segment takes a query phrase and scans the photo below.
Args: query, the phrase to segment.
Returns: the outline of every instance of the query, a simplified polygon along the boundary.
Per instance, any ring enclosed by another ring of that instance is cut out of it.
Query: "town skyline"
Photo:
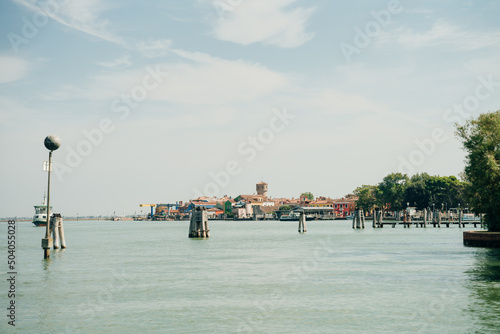
[[[3,141],[1,170],[3,191],[0,195],[0,217],[29,216],[42,200],[47,187],[47,174],[41,169],[49,154],[42,141],[51,133],[60,136],[62,146],[54,152],[50,202],[63,216],[90,215],[127,211],[133,213],[140,203],[156,203],[245,192],[262,178],[272,186],[272,197],[296,197],[303,191],[334,198],[345,196],[362,184],[376,184],[389,173],[459,175],[463,170],[465,153],[455,135],[455,125],[489,111],[499,110],[500,100],[500,24],[495,14],[500,11],[500,3],[460,1],[447,2],[391,0],[348,3],[296,0],[271,1],[259,0],[248,1],[204,0],[159,3],[151,1],[114,3],[106,0],[60,1],[8,0],[1,3],[0,76],[0,137]]]

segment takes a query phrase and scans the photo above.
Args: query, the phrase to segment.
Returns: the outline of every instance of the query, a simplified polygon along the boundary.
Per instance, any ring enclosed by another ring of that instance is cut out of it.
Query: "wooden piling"
[[[55,215],[57,214],[54,214],[51,218],[51,230],[53,241],[53,249],[59,249],[59,230],[57,226],[56,227],[57,221]]]
[[[410,228],[412,223],[411,216],[409,212],[405,212],[404,214],[406,219],[406,227],[409,228]]]
[[[65,237],[64,233],[63,222],[62,216],[61,218],[58,222],[58,227],[59,237],[62,250],[63,249],[67,248],[66,247]]]
[[[191,216],[190,225],[188,237],[191,238],[206,238],[210,237],[210,231],[208,227],[208,223],[207,212],[205,207],[197,207],[192,211]]]
[[[378,228],[383,227],[382,222],[382,215],[381,210],[379,210],[378,208],[373,210],[372,219],[372,227],[374,228]]]
[[[53,241],[53,248],[56,249],[62,248],[66,248],[63,225],[63,220],[61,214],[57,213],[55,213],[51,216],[50,220],[51,222],[50,227],[52,235]]]
[[[299,220],[299,224],[298,231],[299,233],[303,233],[307,232],[306,225],[306,216],[304,212],[301,212],[300,215]]]
[[[364,214],[362,209],[357,209],[356,211],[355,209],[353,220],[353,228],[359,229],[362,228],[364,229],[365,227],[365,219]]]

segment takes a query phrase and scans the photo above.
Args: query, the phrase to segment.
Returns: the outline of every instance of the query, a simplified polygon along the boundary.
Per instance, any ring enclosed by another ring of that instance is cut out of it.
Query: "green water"
[[[349,221],[328,221],[308,222],[308,233],[297,234],[298,222],[228,222],[210,221],[211,238],[204,240],[188,239],[188,222],[68,222],[64,224],[68,249],[51,252],[51,259],[45,262],[40,244],[45,230],[23,222],[17,222],[16,331],[7,322],[7,282],[3,279],[0,285],[4,315],[0,324],[0,332],[41,333],[422,333],[500,333],[500,251],[463,247],[461,228],[393,228],[353,230]],[[2,275],[7,276],[7,224],[1,224]]]

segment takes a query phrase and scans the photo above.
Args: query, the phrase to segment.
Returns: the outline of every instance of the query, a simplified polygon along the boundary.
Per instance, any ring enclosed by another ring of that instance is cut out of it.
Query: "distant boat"
[[[36,205],[34,206],[35,210],[35,214],[33,218],[33,224],[36,226],[46,226],[47,224],[47,210],[46,197],[44,193],[43,201],[41,205]],[[52,207],[49,208],[52,210]]]
[[[284,214],[280,216],[280,220],[283,221],[299,221],[301,212],[293,211],[288,214]],[[306,219],[307,221],[314,220],[314,216],[310,215],[306,215]]]

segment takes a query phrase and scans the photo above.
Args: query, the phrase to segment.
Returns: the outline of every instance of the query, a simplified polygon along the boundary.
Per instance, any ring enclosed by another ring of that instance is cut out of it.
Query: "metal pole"
[[[47,194],[48,192],[47,199],[47,214],[46,233],[45,238],[50,239],[50,187],[50,181],[52,165],[51,166],[52,151],[49,151],[49,155],[48,174],[48,181]],[[50,257],[50,247],[48,247],[44,249],[44,259],[46,259]]]

